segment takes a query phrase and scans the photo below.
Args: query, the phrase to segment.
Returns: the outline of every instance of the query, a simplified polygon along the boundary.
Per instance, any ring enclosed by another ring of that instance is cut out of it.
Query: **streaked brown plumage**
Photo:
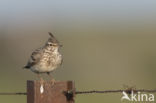
[[[62,64],[62,55],[60,54],[59,49],[61,46],[57,40],[52,34],[52,33],[49,32],[50,37],[43,47],[40,48],[35,50],[32,54],[27,64],[24,68],[29,69],[34,72],[38,74],[43,73],[47,73],[48,75],[60,65]]]

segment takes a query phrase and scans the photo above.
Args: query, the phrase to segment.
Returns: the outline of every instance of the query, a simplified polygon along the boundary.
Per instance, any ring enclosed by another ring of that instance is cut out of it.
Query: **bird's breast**
[[[42,57],[39,63],[39,69],[41,69],[43,71],[51,71],[55,69],[61,64],[62,58],[61,54],[58,52],[59,53],[53,52],[45,52]]]

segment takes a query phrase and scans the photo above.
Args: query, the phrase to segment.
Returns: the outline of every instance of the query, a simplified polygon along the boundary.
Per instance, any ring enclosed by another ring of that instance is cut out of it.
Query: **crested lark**
[[[50,73],[51,72],[57,68],[58,66],[62,64],[62,56],[59,51],[59,49],[61,46],[58,41],[53,35],[53,34],[49,32],[50,37],[43,47],[40,48],[35,50],[31,55],[30,60],[29,58],[28,62],[26,66],[24,66],[24,68],[29,69],[33,72],[38,74],[38,77],[40,73],[46,73],[50,76],[51,76]],[[54,83],[54,79],[52,79],[53,84]],[[41,78],[40,78],[41,80],[43,79]]]

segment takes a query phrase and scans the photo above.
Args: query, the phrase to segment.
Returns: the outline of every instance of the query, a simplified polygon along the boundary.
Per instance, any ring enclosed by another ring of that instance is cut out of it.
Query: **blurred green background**
[[[128,1],[122,0],[112,0],[106,1],[94,0],[66,0],[62,1],[48,0],[44,1],[40,0],[35,1],[27,0],[20,1],[16,0],[1,0],[0,3],[0,66],[0,92],[22,92],[26,91],[26,80],[36,80],[37,78],[35,74],[28,70],[23,70],[22,68],[26,63],[32,51],[37,48],[43,45],[49,36],[48,31],[52,32],[63,45],[61,49],[64,59],[63,65],[53,73],[54,79],[63,81],[70,80],[75,81],[76,89],[79,90],[97,90],[118,89],[122,89],[124,85],[134,86],[141,89],[156,89],[156,12],[156,0],[132,0]],[[112,103],[121,103],[121,98],[122,94],[92,94],[88,95],[76,95],[76,103],[103,103],[107,102]],[[0,103],[26,103],[26,96],[0,96]],[[47,76],[43,75],[46,80]],[[127,103],[126,101],[122,103]]]

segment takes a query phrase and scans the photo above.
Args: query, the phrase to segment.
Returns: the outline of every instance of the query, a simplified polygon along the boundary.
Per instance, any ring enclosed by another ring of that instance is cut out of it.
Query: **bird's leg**
[[[52,80],[50,80],[52,84],[52,87],[55,83],[55,80],[52,76],[51,74],[50,76],[50,72],[47,72],[47,74],[50,78]]]
[[[41,77],[39,73],[37,73],[37,76],[40,80],[40,84],[42,85],[44,81],[42,77]]]

